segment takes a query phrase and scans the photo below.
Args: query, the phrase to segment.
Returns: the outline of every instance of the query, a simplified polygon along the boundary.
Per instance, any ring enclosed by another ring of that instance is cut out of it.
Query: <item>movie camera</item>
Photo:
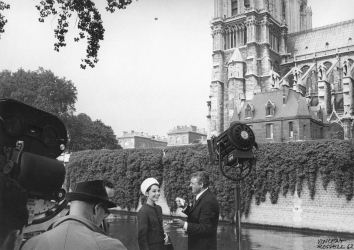
[[[65,177],[65,168],[63,163],[56,159],[59,156],[64,152],[67,142],[67,131],[65,126],[59,118],[49,113],[11,99],[0,99],[0,172],[2,172],[8,177],[15,179],[28,193],[28,198],[27,207],[29,211],[29,224],[38,224],[50,220],[63,210],[67,204],[65,197],[65,191],[62,187]]]
[[[248,125],[238,122],[233,122],[231,126],[217,137],[213,136],[208,141],[208,149],[211,163],[219,163],[220,170],[224,176],[232,180],[237,181],[241,180],[248,176],[252,169],[252,166],[255,162],[255,158],[252,149],[259,147],[255,141],[255,136],[252,130]],[[231,169],[227,169],[227,167],[232,167]]]

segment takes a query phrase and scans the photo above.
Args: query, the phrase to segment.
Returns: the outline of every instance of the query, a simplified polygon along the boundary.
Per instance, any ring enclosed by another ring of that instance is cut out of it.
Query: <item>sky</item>
[[[57,76],[72,81],[78,90],[78,99],[75,106],[76,114],[85,113],[93,120],[100,119],[107,125],[111,126],[118,137],[125,131],[134,131],[147,133],[151,135],[166,136],[168,131],[177,126],[192,125],[202,128],[207,128],[207,104],[211,79],[212,57],[212,41],[210,23],[214,13],[214,0],[134,0],[125,10],[118,10],[112,14],[104,10],[105,0],[95,0],[102,17],[105,30],[105,36],[98,54],[99,61],[95,68],[87,67],[85,71],[80,68],[81,59],[86,56],[86,41],[72,42],[78,31],[74,26],[75,16],[71,24],[66,39],[67,45],[58,52],[54,51],[55,40],[53,31],[56,26],[56,20],[52,17],[46,18],[44,23],[38,22],[39,16],[35,6],[40,0],[3,0],[11,5],[11,9],[2,12],[8,20],[0,40],[0,71],[7,70],[14,72],[21,68],[33,71],[41,67],[52,72]],[[347,20],[354,19],[354,0],[307,0],[313,11],[313,28]]]

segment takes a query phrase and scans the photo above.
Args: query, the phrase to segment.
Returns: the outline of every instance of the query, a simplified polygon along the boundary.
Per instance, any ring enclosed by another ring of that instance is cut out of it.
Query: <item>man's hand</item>
[[[180,219],[174,219],[172,223],[172,224],[174,227],[178,227],[183,228],[185,221],[184,221]]]
[[[177,207],[180,207],[184,208],[186,204],[185,200],[181,198],[177,197],[175,201],[176,201]]]

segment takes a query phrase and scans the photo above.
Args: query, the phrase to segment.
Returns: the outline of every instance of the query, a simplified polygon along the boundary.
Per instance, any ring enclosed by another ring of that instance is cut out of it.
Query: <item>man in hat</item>
[[[110,199],[112,199],[114,196],[115,191],[114,188],[113,184],[109,181],[105,179],[103,180],[105,187],[106,191],[109,198]],[[109,230],[110,226],[109,221],[108,223],[106,219],[105,218],[100,226],[100,228],[107,234],[109,234]]]
[[[45,250],[56,249],[61,249],[65,250],[72,249],[83,249],[87,250],[94,249],[112,249],[127,250],[119,240],[109,237],[99,226],[105,217],[107,217],[110,213],[108,209],[117,206],[112,202],[110,201],[105,188],[105,183],[101,180],[95,180],[78,183],[75,192],[70,192],[66,194],[66,199],[71,201],[70,214],[61,218],[50,225],[47,232],[32,238],[23,246],[23,250],[34,249],[41,249]]]

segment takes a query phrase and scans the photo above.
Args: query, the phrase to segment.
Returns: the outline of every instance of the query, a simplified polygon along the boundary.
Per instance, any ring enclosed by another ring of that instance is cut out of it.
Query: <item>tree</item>
[[[21,69],[14,73],[7,70],[0,72],[0,98],[11,98],[43,110],[58,116],[72,113],[76,110],[74,106],[77,99],[77,90],[73,83],[69,80],[55,76],[50,70],[45,70],[41,67],[35,71],[25,71]]]
[[[94,0],[41,0],[39,5],[36,6],[37,9],[40,15],[39,21],[43,23],[45,18],[51,15],[58,16],[57,27],[54,31],[54,35],[57,41],[54,45],[54,50],[59,52],[59,48],[66,46],[65,36],[69,28],[69,19],[75,12],[77,15],[77,21],[78,29],[81,30],[76,38],[73,40],[77,42],[81,39],[87,38],[87,50],[86,59],[82,59],[81,68],[85,69],[87,65],[93,68],[98,61],[97,55],[100,45],[99,46],[100,40],[104,40],[104,34],[105,30],[103,24],[100,13],[95,5]],[[125,9],[127,5],[131,4],[132,0],[107,0],[106,12],[114,13],[116,9]],[[7,21],[4,16],[0,14],[0,34],[4,32],[3,28]],[[0,0],[0,11],[7,9],[10,9],[10,5]]]
[[[75,151],[91,149],[118,149],[119,147],[116,137],[111,127],[106,125],[99,120],[93,122],[89,116],[85,114],[74,115],[75,105],[77,98],[77,90],[73,83],[69,80],[55,76],[50,70],[46,70],[40,68],[36,71],[25,71],[21,69],[14,73],[7,70],[0,72],[0,98],[11,98],[48,112],[57,116],[63,121],[67,129],[69,140],[66,147],[71,151]]]
[[[4,16],[0,13],[0,39],[1,37],[1,33],[4,33],[4,27],[7,22],[7,21]],[[0,2],[0,11],[2,11],[6,9],[9,9],[10,7],[10,5],[5,3],[1,1]]]
[[[118,140],[117,140],[112,128],[106,125],[100,120],[92,121],[90,117],[83,113],[81,113],[76,116],[73,115],[67,122],[68,126],[69,134],[69,141],[67,147],[71,152],[79,151],[83,150],[112,149],[121,149],[122,147],[118,144]]]

